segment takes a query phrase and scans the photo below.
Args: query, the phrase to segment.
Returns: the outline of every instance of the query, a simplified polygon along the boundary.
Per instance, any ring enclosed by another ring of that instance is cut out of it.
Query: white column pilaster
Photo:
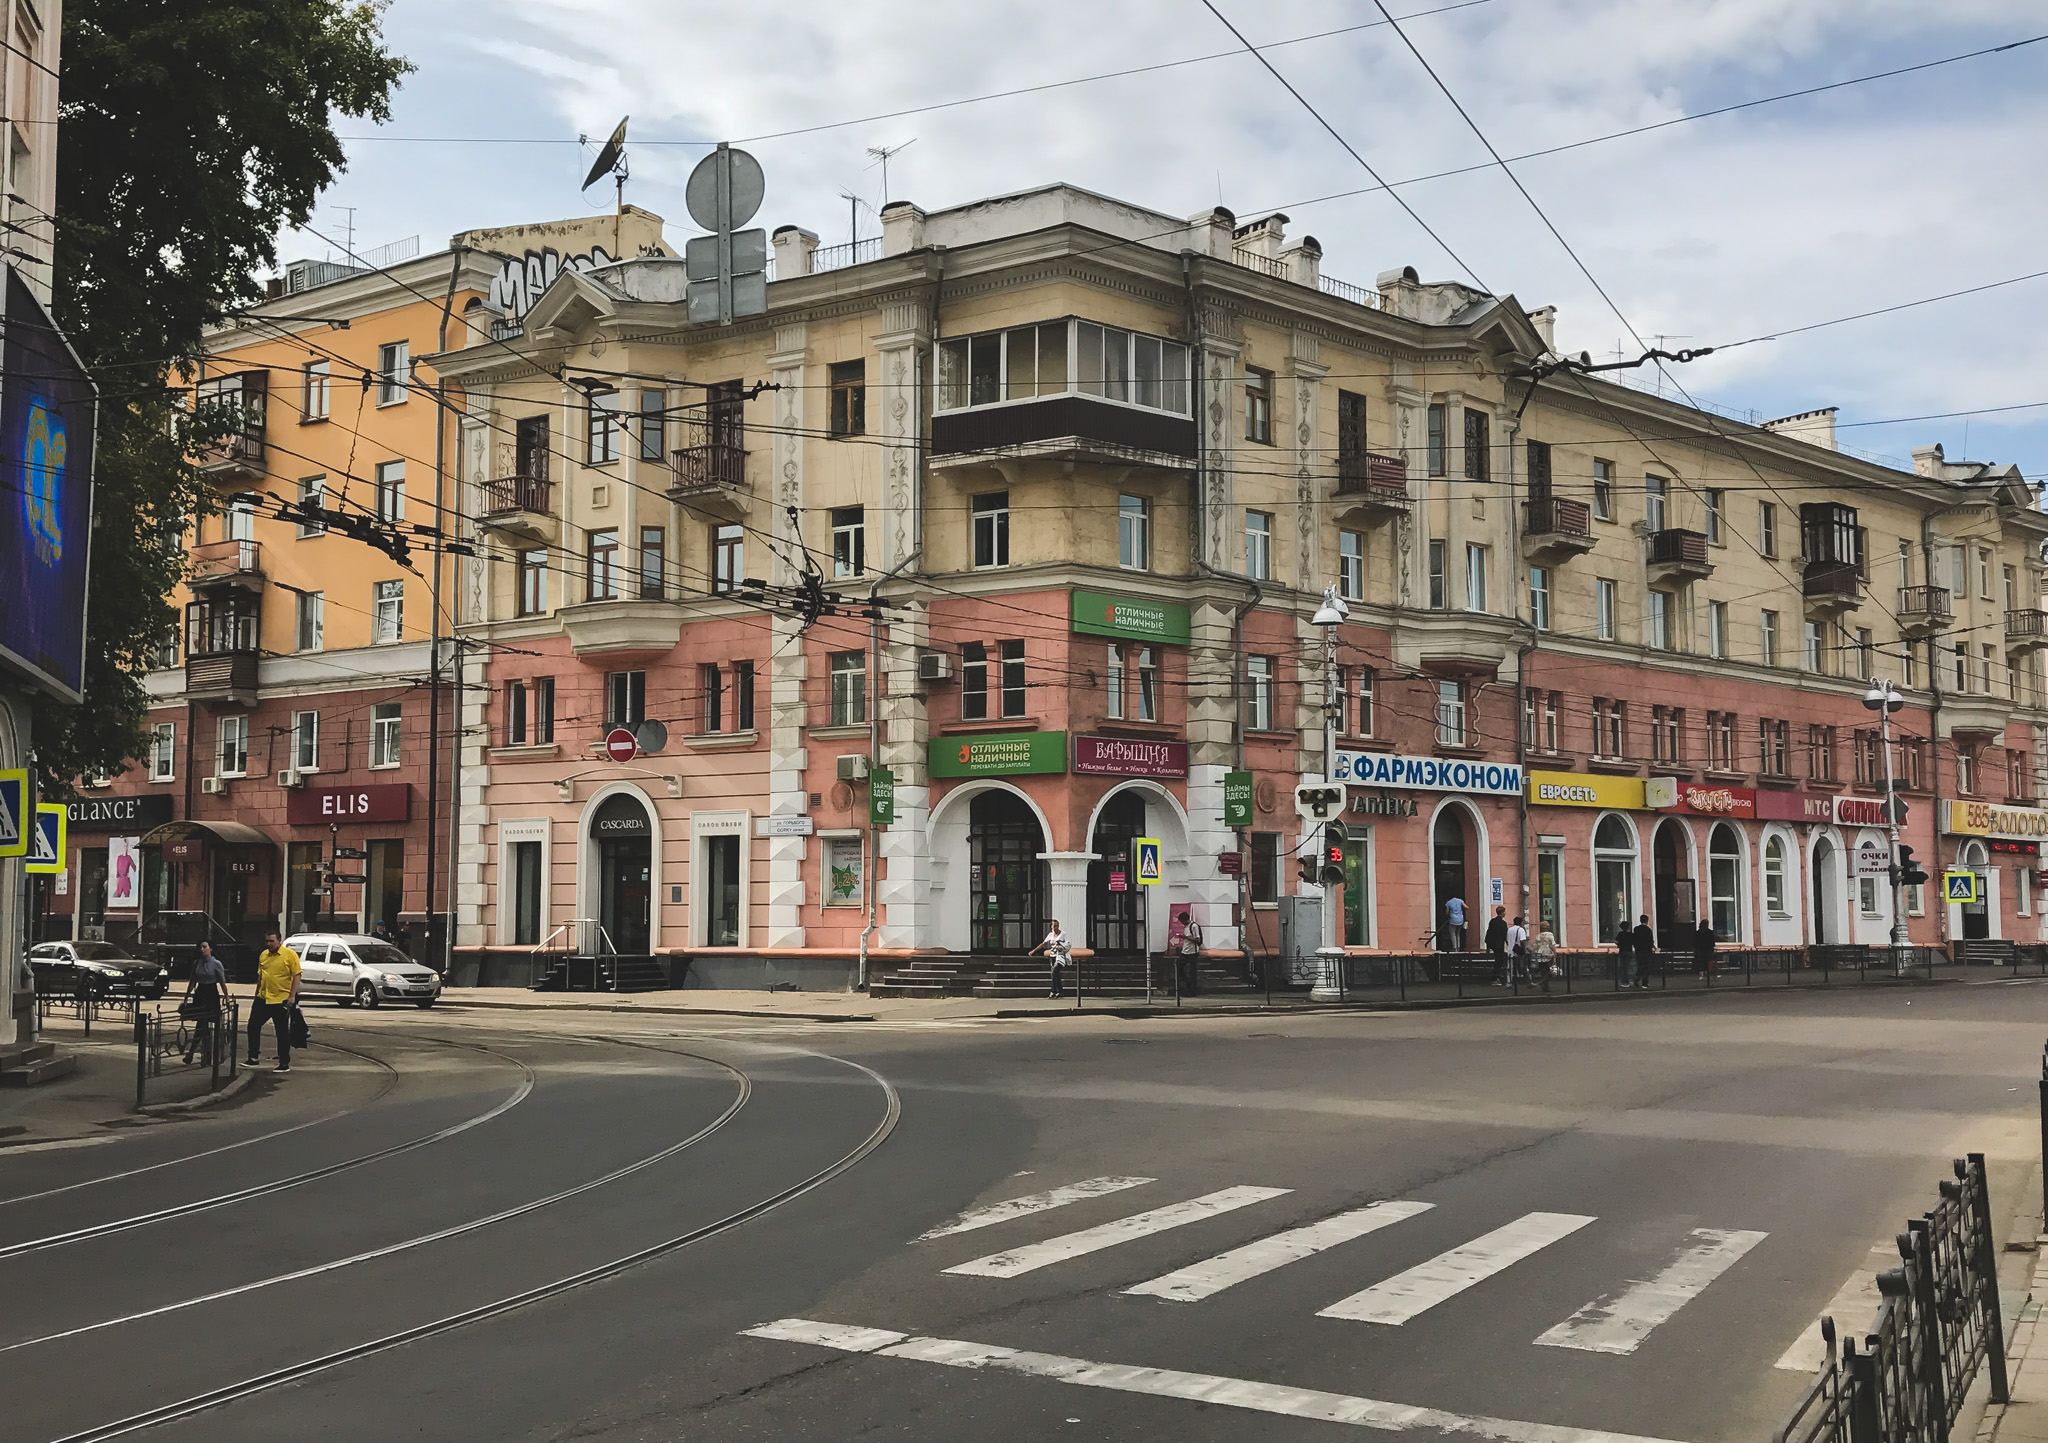
[[[808,404],[806,327],[795,325],[776,328],[774,353],[767,359],[772,378],[782,389],[772,393],[773,417],[770,531],[776,539],[772,569],[774,585],[795,584],[803,542],[791,512],[801,519],[805,502],[805,425],[816,409]],[[795,617],[778,614],[771,619],[772,653],[769,661],[767,729],[769,740],[767,813],[771,816],[803,815],[808,809],[807,751],[804,744],[803,688],[809,667]],[[767,926],[764,946],[796,949],[806,944],[801,912],[808,899],[804,876],[809,847],[804,837],[778,837],[768,840],[765,891]]]

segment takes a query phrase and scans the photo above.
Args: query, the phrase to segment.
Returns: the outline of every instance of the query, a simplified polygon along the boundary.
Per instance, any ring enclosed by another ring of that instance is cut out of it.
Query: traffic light
[[[1927,872],[1917,864],[1914,858],[1914,848],[1901,843],[1897,848],[1898,860],[1895,871],[1895,879],[1898,884],[1909,886],[1924,885],[1929,879]]]
[[[1302,883],[1309,886],[1321,886],[1322,864],[1320,854],[1308,853],[1297,856],[1299,879]]]
[[[1322,858],[1321,881],[1326,885],[1341,885],[1345,879],[1345,865],[1348,834],[1342,823],[1330,823],[1325,826]]]

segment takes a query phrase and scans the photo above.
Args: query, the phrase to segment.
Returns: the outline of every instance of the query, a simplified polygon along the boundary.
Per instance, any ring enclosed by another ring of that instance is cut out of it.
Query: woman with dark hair
[[[212,1065],[214,1048],[220,1040],[219,1026],[222,1013],[222,1000],[227,979],[223,965],[213,952],[211,942],[202,940],[185,996],[181,1001],[179,1013],[194,1023],[191,1044],[182,1056],[189,1065],[197,1051],[206,1065]]]

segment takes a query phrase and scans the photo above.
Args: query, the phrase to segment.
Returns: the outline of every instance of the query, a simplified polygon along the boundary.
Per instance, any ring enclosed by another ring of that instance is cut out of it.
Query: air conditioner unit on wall
[[[919,655],[919,679],[926,682],[941,681],[951,678],[954,674],[954,664],[952,654],[943,652],[926,652]]]
[[[283,768],[277,774],[277,781],[280,786],[289,789],[296,789],[304,786],[304,775],[300,770],[293,768]]]
[[[219,795],[225,792],[226,788],[224,780],[218,776],[209,776],[201,779],[200,787],[203,793],[209,795]]]
[[[866,779],[869,774],[869,762],[866,756],[859,754],[843,754],[836,758],[836,779],[843,782],[854,782]]]

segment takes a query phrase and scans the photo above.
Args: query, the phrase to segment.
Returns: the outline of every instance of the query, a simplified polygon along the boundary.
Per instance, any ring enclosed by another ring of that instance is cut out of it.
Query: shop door
[[[404,893],[405,847],[403,839],[371,840],[367,847],[368,856],[365,871],[363,926],[367,932],[380,920],[396,932],[398,916],[403,909]]]
[[[1812,856],[1813,882],[1813,937],[1815,945],[1830,945],[1842,942],[1837,924],[1837,910],[1839,903],[1839,886],[1836,874],[1836,850],[1830,841],[1824,838],[1815,846]]]
[[[740,837],[735,835],[713,835],[704,839],[707,876],[705,895],[706,913],[706,945],[732,947],[740,946],[741,928]]]
[[[327,899],[317,893],[318,875],[324,852],[324,844],[316,842],[291,842],[289,846],[286,919],[284,926],[286,933],[313,930]],[[214,912],[222,900],[222,885],[226,848],[215,851],[217,871],[208,910]]]
[[[79,872],[74,906],[78,916],[79,927],[78,938],[90,940],[103,940],[105,935],[105,917],[108,876],[108,850],[85,851],[78,852]]]
[[[1037,820],[1023,800],[1008,792],[985,792],[970,803],[971,949],[978,953],[1023,953],[1043,937],[1039,854],[1045,847]]]
[[[1567,943],[1563,918],[1562,855],[1556,851],[1540,851],[1537,860],[1537,907],[1538,930],[1549,929],[1560,947]]]
[[[1660,950],[1691,952],[1695,938],[1697,914],[1696,892],[1683,832],[1676,823],[1667,821],[1659,826],[1653,844],[1654,922]]]
[[[1133,863],[1133,839],[1144,834],[1145,810],[1142,794],[1125,790],[1105,804],[1090,846],[1099,858],[1089,864],[1087,946],[1098,954],[1139,955],[1146,950],[1145,890],[1138,886]],[[1112,874],[1122,874],[1123,890],[1111,890]]]
[[[1471,946],[1475,934],[1474,917],[1484,918],[1489,915],[1468,892],[1466,839],[1459,813],[1455,808],[1448,808],[1438,816],[1433,831],[1433,868],[1435,893],[1434,926],[1436,930],[1435,945],[1438,950],[1448,951]],[[1453,935],[1447,904],[1452,897],[1464,899],[1466,920],[1462,938]]]
[[[601,923],[615,951],[625,955],[646,955],[650,944],[649,907],[651,899],[651,843],[646,837],[607,838],[600,842],[601,900]]]

